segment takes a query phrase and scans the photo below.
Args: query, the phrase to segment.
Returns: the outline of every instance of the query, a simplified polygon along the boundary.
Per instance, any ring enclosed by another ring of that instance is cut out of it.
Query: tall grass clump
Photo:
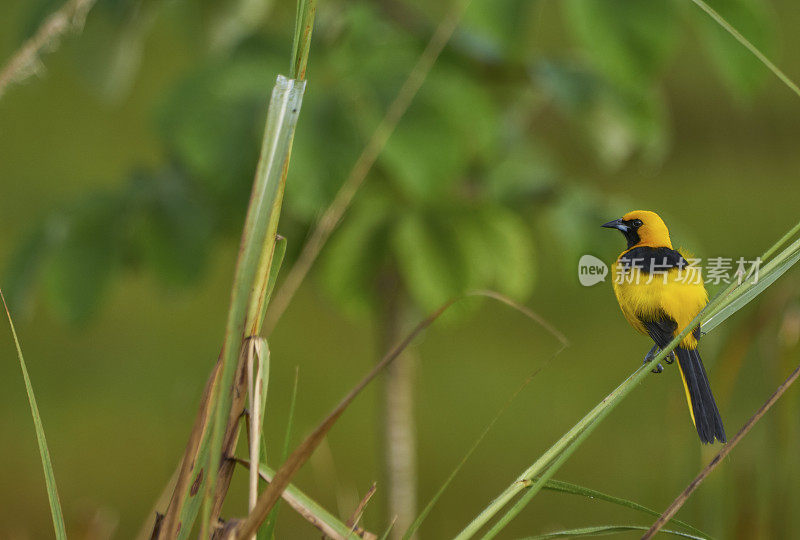
[[[205,538],[214,533],[235,464],[232,459],[238,438],[240,420],[245,404],[246,386],[244,377],[236,377],[237,372],[244,374],[248,355],[251,361],[257,349],[267,351],[266,342],[259,338],[266,308],[285,247],[279,240],[277,231],[295,128],[299,115],[306,84],[305,77],[316,6],[315,0],[300,0],[298,4],[290,70],[291,77],[278,76],[270,100],[262,144],[239,250],[226,325],[225,336],[219,361],[209,381],[182,463],[170,503],[156,533],[161,538],[188,538],[202,505],[202,517],[199,526],[201,536]],[[250,437],[260,438],[259,427],[251,423]],[[266,371],[261,396],[266,396]],[[263,408],[264,400],[259,398],[259,407]],[[263,418],[263,409],[255,415]]]

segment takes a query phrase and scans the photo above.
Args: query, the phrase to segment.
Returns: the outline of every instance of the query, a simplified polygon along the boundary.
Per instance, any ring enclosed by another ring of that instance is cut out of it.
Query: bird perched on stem
[[[627,242],[627,247],[612,266],[613,287],[624,316],[636,330],[651,337],[655,344],[645,357],[644,363],[651,362],[659,350],[664,348],[688,325],[707,303],[708,297],[698,268],[690,265],[679,251],[673,249],[667,227],[656,213],[648,211],[633,211],[601,226],[620,230]],[[697,349],[700,330],[699,324],[692,332],[685,336],[665,361],[670,364],[677,358],[692,419],[702,443],[713,443],[715,439],[726,442],[723,424],[713,396],[706,372]],[[653,371],[659,373],[664,369],[659,363]]]

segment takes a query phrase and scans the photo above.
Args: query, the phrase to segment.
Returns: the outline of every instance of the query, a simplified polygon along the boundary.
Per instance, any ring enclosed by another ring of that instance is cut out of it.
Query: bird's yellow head
[[[639,210],[626,213],[623,217],[604,224],[601,226],[620,230],[628,242],[628,249],[645,246],[652,247],[663,247],[672,248],[669,232],[663,221],[655,212]]]

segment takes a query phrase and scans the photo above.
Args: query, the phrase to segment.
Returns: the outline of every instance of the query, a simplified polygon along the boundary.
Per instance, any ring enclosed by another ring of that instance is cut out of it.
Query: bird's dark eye
[[[643,223],[640,219],[635,219],[632,223],[633,226],[639,228],[637,227],[641,227]]]

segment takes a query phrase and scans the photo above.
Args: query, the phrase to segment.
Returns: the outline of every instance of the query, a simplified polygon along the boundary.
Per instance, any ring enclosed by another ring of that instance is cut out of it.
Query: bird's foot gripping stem
[[[660,350],[660,348],[655,344],[649,351],[644,358],[643,364],[647,364],[653,360]],[[663,372],[663,367],[659,362],[656,367],[652,369],[652,372],[657,374]],[[668,364],[671,364],[674,360],[666,360]]]

